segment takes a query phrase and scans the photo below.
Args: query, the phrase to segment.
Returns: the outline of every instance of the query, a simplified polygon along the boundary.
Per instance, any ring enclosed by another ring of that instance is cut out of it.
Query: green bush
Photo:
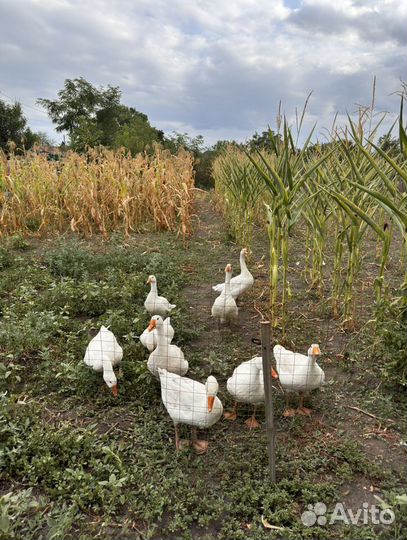
[[[31,247],[30,243],[22,236],[20,235],[11,235],[7,240],[7,242],[10,248],[14,250],[23,251],[29,250]]]
[[[379,308],[377,319],[376,340],[375,342],[374,353],[379,359],[383,375],[387,380],[407,387],[407,310],[400,311],[400,307],[396,305],[391,305],[384,303]]]
[[[0,247],[0,270],[6,268],[10,267],[12,263],[12,257],[8,250],[1,246]]]
[[[10,312],[4,312],[4,321],[0,328],[0,343],[10,355],[11,354],[17,358],[29,355],[33,352],[45,350],[49,345],[52,337],[56,335],[60,327],[60,318],[52,312],[48,311],[38,312],[33,310],[21,318]]]

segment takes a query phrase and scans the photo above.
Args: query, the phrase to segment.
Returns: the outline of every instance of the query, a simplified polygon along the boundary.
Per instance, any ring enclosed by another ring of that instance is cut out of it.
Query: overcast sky
[[[312,90],[307,119],[308,127],[317,120],[319,139],[323,137],[323,127],[330,127],[335,113],[339,112],[339,122],[345,121],[345,111],[354,112],[358,105],[370,102],[373,77],[377,77],[376,109],[389,112],[388,126],[397,114],[400,99],[392,94],[400,89],[400,79],[406,80],[407,2],[403,0],[341,0],[335,3],[330,0],[145,0],[0,0],[0,99],[22,101],[30,126],[35,130],[45,131],[58,140],[51,123],[35,102],[38,97],[54,98],[66,79],[82,76],[94,84],[119,86],[123,93],[122,102],[147,114],[153,125],[167,132],[174,130],[196,135],[203,134],[208,145],[220,139],[244,140],[269,125],[275,127],[279,101],[292,122],[296,107],[301,108],[308,93]]]

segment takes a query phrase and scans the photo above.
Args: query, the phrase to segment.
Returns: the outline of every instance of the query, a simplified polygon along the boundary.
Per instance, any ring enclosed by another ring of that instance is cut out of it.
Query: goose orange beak
[[[156,328],[156,324],[157,324],[155,319],[152,319],[150,322],[150,323],[147,329],[148,331],[149,332],[150,332]]]
[[[210,412],[212,411],[215,399],[215,396],[208,396],[207,398],[208,408],[208,412]]]
[[[271,372],[272,378],[277,379],[279,378],[279,376],[275,369],[272,366],[271,368]]]
[[[149,278],[148,277],[146,284],[150,284],[151,283],[151,279]]]
[[[312,354],[315,355],[320,355],[321,353],[320,349],[318,345],[317,345],[312,348]]]
[[[111,389],[112,391],[113,396],[117,398],[118,396],[118,387],[116,383],[115,385],[113,385]]]

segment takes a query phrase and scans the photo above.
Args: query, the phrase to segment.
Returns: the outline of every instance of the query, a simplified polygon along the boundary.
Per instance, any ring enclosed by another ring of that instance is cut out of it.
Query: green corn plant
[[[334,312],[337,316],[339,297],[341,288],[339,276],[341,270],[344,245],[348,253],[345,280],[343,285],[344,319],[343,323],[346,328],[353,329],[356,307],[353,290],[357,281],[361,263],[361,245],[367,230],[373,231],[381,245],[381,253],[379,274],[374,281],[376,304],[379,305],[385,288],[385,270],[389,255],[392,236],[392,225],[384,224],[377,219],[381,206],[378,198],[371,193],[382,195],[387,190],[393,199],[397,191],[394,172],[392,172],[381,148],[372,142],[377,126],[365,140],[360,123],[356,125],[349,119],[353,142],[341,141],[342,152],[334,156],[336,162],[329,172],[332,182],[324,187],[339,207],[336,212],[337,222],[337,236],[332,297]]]
[[[383,229],[385,238],[381,255],[380,272],[375,284],[377,301],[379,300],[384,281],[385,266],[388,259],[394,223],[397,227],[403,240],[402,244],[403,248],[402,258],[407,262],[407,216],[406,212],[407,206],[407,137],[403,122],[403,96],[402,96],[399,119],[400,156],[396,158],[392,157],[370,139],[367,142],[373,153],[359,140],[355,141],[361,151],[376,174],[378,181],[367,185],[358,174],[352,184],[355,189],[371,198],[390,218],[390,224],[386,223]],[[401,288],[402,292],[401,301],[403,307],[407,307],[407,270],[406,270]]]
[[[312,204],[305,205],[303,215],[306,224],[305,271],[305,279],[310,282],[310,287],[317,289],[321,294],[324,285],[323,266],[324,268],[325,251],[329,222],[333,214],[332,205],[326,194],[321,188],[325,183],[325,178],[321,173],[320,169],[316,169],[311,182],[304,183],[304,190],[308,195],[315,194]]]
[[[291,131],[284,118],[283,136],[280,143],[269,130],[272,153],[267,156],[258,151],[248,156],[263,180],[270,196],[270,203],[266,206],[270,256],[270,316],[274,327],[280,322],[284,333],[285,325],[286,305],[290,295],[290,289],[288,279],[289,249],[289,237],[291,230],[302,216],[304,208],[320,192],[308,193],[304,194],[303,189],[305,182],[312,177],[330,153],[318,158],[307,151],[314,127],[309,134],[302,148],[297,150]],[[279,302],[279,284],[281,276],[281,296]],[[279,319],[277,315],[277,308],[280,308]]]
[[[342,285],[342,267],[343,263],[344,247],[346,240],[346,228],[342,225],[345,220],[343,213],[340,208],[336,215],[340,218],[336,224],[335,245],[335,251],[333,268],[331,301],[333,317],[337,319],[340,317],[340,302],[343,288]]]
[[[252,242],[253,232],[253,226],[258,214],[258,209],[261,203],[264,186],[251,162],[243,152],[230,145],[222,155],[217,158],[213,166],[213,173],[218,202],[223,212],[227,216],[229,225],[236,240],[242,245],[250,247]]]
[[[373,158],[367,150],[369,143],[375,136],[383,118],[372,128],[370,123],[368,137],[365,141],[364,125],[367,117],[364,109],[359,116],[359,120],[356,124],[349,118],[350,131],[346,133],[346,137],[340,139],[339,151],[334,154],[327,167],[320,171],[321,176],[325,178],[325,186],[332,186],[326,191],[332,195],[338,207],[335,212],[336,222],[336,236],[332,293],[332,304],[334,316],[338,317],[341,293],[343,296],[343,323],[344,327],[351,330],[354,326],[357,305],[354,290],[357,284],[362,262],[362,246],[366,232],[371,229],[370,222],[376,216],[378,205],[371,197],[355,188],[354,183],[358,182],[367,187],[377,186],[381,181],[378,171],[372,165]],[[383,291],[385,259],[388,255],[391,236],[388,232],[385,236],[379,235],[383,248],[382,252],[381,273],[375,283],[376,298],[378,302]],[[344,247],[346,248],[347,262],[345,271],[343,273]]]
[[[368,225],[373,230],[382,241],[386,252],[389,248],[390,236],[381,227],[376,224],[374,218],[377,208],[376,204],[367,205],[366,211],[357,205],[349,198],[332,188],[327,191],[334,199],[348,217],[350,222],[349,229],[346,238],[349,252],[347,274],[345,295],[344,302],[345,307],[344,318],[344,326],[349,329],[353,328],[355,313],[355,305],[352,301],[352,291],[360,265],[359,253],[360,241]],[[383,281],[384,266],[381,266],[379,280]]]
[[[397,201],[384,194],[357,183],[354,183],[355,188],[369,195],[386,211],[390,218],[397,226],[402,237],[403,251],[403,259],[407,265],[407,198],[405,194]],[[400,299],[403,309],[407,307],[407,268],[404,274],[404,278],[401,287],[402,294]],[[404,177],[403,179],[407,186],[407,173],[403,172]],[[384,265],[383,261],[381,265],[381,274],[384,274]],[[389,245],[387,245],[385,250],[384,248],[384,253],[388,255]],[[385,235],[390,238],[390,232]],[[388,244],[391,242],[388,239]],[[386,259],[383,257],[382,261]]]

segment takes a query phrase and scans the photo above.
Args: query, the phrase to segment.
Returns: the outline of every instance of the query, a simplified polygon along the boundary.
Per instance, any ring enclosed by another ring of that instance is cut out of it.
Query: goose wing
[[[204,385],[196,381],[159,368],[158,371],[160,379],[162,400],[166,408],[168,413],[175,423],[185,423],[194,425],[199,422],[199,417],[207,414],[207,409],[206,390]]]

